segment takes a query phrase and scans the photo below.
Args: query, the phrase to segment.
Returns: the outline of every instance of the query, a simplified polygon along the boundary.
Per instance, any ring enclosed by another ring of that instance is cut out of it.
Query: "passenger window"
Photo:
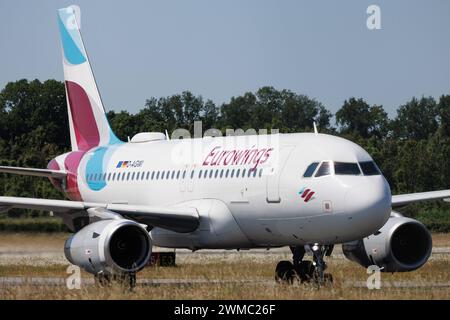
[[[233,169],[232,168],[230,177],[233,178],[234,176],[235,169]]]
[[[205,170],[204,173],[203,178],[206,178],[208,173],[208,170]]]
[[[175,170],[172,171],[171,179],[174,179],[175,175]]]
[[[112,181],[116,180],[115,179],[116,173],[113,173],[112,176]]]
[[[220,178],[222,178],[223,177],[224,169],[221,169],[220,174]]]
[[[202,170],[199,170],[198,178],[201,178],[202,174]]]
[[[243,169],[242,173],[242,177],[245,177],[246,171],[246,169]]]
[[[361,172],[357,164],[357,163],[338,162],[334,162],[334,167],[336,176],[337,175],[361,175]]]
[[[160,171],[158,171],[156,175],[156,180],[158,180],[159,179]]]
[[[216,168],[215,175],[214,177],[217,178],[219,173],[219,170],[217,169]]]
[[[240,174],[240,169],[237,169],[236,174],[236,178],[238,178]]]
[[[180,170],[177,171],[176,179],[178,180],[180,177]]]
[[[309,165],[304,173],[303,177],[312,177],[313,174],[319,164],[319,162],[314,162]]]
[[[316,177],[326,176],[331,174],[331,167],[330,162],[323,162],[319,168],[315,176]]]
[[[262,177],[263,169],[260,169],[259,173],[259,177]]]
[[[134,180],[135,176],[135,172],[133,172],[131,178],[131,180]]]
[[[191,173],[190,178],[193,179],[194,175],[194,170],[192,170]]]
[[[227,169],[225,173],[225,177],[227,178],[229,173],[229,169]]]
[[[373,161],[367,161],[365,162],[360,162],[359,164],[364,175],[368,176],[375,175],[381,175],[381,172]]]
[[[213,174],[213,171],[215,170],[210,170],[209,177],[210,178],[212,178]]]

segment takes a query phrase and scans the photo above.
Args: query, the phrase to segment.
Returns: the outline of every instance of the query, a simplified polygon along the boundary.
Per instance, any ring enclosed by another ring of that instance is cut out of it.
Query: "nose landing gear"
[[[333,281],[332,275],[324,272],[327,267],[323,256],[330,256],[333,249],[333,245],[323,245],[315,244],[307,246],[312,252],[313,256],[313,261],[307,260],[303,260],[305,253],[306,253],[305,246],[290,247],[293,257],[293,261],[280,261],[277,265],[275,273],[275,279],[277,282],[291,284],[296,280],[302,283],[312,283],[320,287],[326,285],[331,285]]]

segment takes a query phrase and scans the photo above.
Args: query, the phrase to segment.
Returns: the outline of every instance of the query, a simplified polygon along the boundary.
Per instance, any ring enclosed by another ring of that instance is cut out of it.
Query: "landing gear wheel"
[[[333,278],[332,274],[329,273],[325,273],[324,276],[324,285],[330,287],[334,286],[333,285]]]
[[[112,276],[108,274],[105,274],[102,273],[94,275],[94,280],[96,285],[102,287],[106,287],[111,285],[112,281]]]
[[[325,286],[331,287],[333,283],[333,278],[331,274],[323,272],[326,270],[327,266],[324,260],[324,256],[330,256],[334,247],[331,245],[321,245],[317,243],[309,246],[313,254],[313,261],[303,260],[306,251],[304,246],[294,246],[290,247],[293,255],[293,264],[289,261],[281,261],[277,264],[275,278],[276,282],[281,283],[292,284],[296,279],[302,283],[309,283],[319,288]]]
[[[314,270],[315,272],[315,267],[312,261],[306,260],[305,261],[301,261],[296,269],[296,272],[299,277],[301,282],[309,282],[313,278]]]
[[[129,275],[129,282],[130,290],[133,290],[136,286],[136,274],[134,273],[130,274]]]
[[[130,290],[134,289],[136,285],[136,275],[135,273],[123,274],[116,275],[106,274],[101,273],[94,276],[95,284],[101,287],[104,287],[111,286],[113,282],[125,287],[128,286]]]
[[[294,265],[289,261],[280,261],[277,265],[275,274],[275,278],[276,282],[281,283],[293,284],[292,283],[294,279],[295,275]]]
[[[136,284],[136,273],[124,273],[126,274],[117,275],[115,278],[115,279],[121,286],[126,287],[128,286],[130,290],[133,290],[135,288]]]

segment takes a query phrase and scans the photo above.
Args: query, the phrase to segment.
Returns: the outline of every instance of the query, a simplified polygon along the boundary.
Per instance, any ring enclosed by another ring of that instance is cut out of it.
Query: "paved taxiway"
[[[204,263],[222,261],[230,262],[239,261],[243,258],[250,259],[255,262],[265,260],[269,257],[274,260],[278,260],[291,259],[291,254],[289,248],[277,248],[269,250],[263,249],[241,250],[242,251],[232,250],[201,250],[193,252],[186,249],[176,249],[176,258],[178,263],[185,263],[200,262]],[[57,264],[62,265],[69,265],[64,255],[63,249],[59,250],[36,250],[36,248],[16,251],[8,250],[0,250],[0,265],[11,265],[15,264],[37,266],[53,265]],[[434,247],[431,259],[439,260],[443,259],[447,260],[450,256],[450,247]],[[336,246],[336,247],[330,259],[345,259],[340,246]],[[167,252],[172,250],[161,248],[154,248],[154,251]]]

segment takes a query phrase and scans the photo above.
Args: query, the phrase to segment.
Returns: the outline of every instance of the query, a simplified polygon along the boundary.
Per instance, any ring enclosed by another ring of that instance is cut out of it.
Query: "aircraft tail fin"
[[[70,130],[72,151],[81,150],[85,151],[97,146],[121,143],[111,129],[106,116],[105,111],[90,64],[82,38],[79,25],[79,20],[74,6],[66,8],[58,9],[58,21],[63,53],[63,64]]]

